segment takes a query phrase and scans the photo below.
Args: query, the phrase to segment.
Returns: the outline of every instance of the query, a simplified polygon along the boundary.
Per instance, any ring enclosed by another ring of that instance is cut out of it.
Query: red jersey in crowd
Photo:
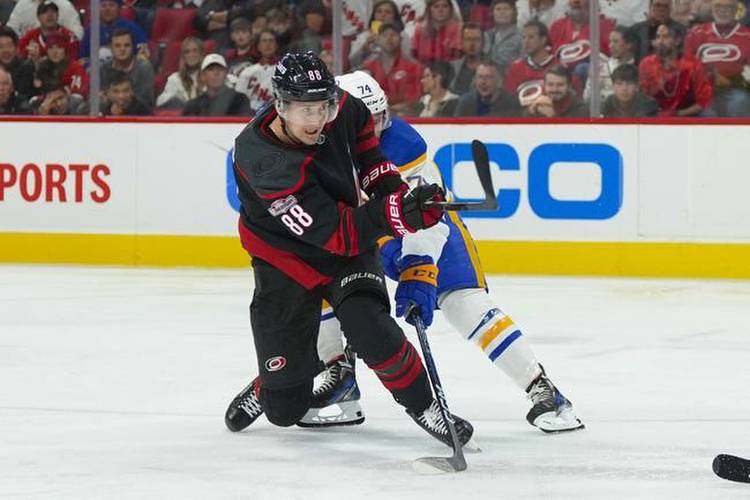
[[[76,93],[85,97],[88,95],[89,87],[89,78],[87,73],[83,66],[75,60],[70,59],[62,77],[62,82],[68,89],[72,93]]]
[[[698,58],[706,67],[730,79],[736,78],[740,76],[745,65],[750,64],[750,29],[738,23],[723,36],[718,29],[714,22],[697,25],[685,37],[684,53]]]
[[[504,85],[506,91],[517,96],[522,106],[526,105],[543,93],[544,75],[546,69],[557,62],[556,58],[552,54],[539,64],[535,63],[530,57],[521,58],[517,59],[511,63],[507,70]]]
[[[404,57],[403,54],[399,54],[389,72],[384,69],[379,59],[372,59],[364,63],[364,69],[370,72],[373,77],[381,86],[383,90],[388,97],[389,104],[392,105],[410,101],[415,101],[421,96],[421,86],[422,66],[417,62]]]
[[[40,28],[35,28],[28,31],[20,39],[18,45],[19,54],[23,58],[28,58],[28,45],[33,42],[39,46],[39,58],[46,56],[47,50],[47,44]],[[67,44],[66,48],[66,52],[70,58],[74,58],[78,56],[80,43],[73,32],[63,26],[59,26],[53,34],[62,36]]]
[[[642,91],[656,100],[660,109],[659,116],[672,116],[679,110],[697,104],[705,109],[710,105],[713,97],[713,88],[701,63],[698,59],[690,56],[684,56],[670,62],[668,67],[663,67],[661,60],[655,53],[644,58],[639,65],[639,77]]]
[[[573,66],[588,59],[591,51],[589,23],[585,23],[580,28],[576,27],[570,17],[566,15],[553,22],[549,29],[549,38],[552,50],[561,63],[567,66]],[[600,20],[600,51],[609,56],[609,36],[616,25],[614,21],[601,15]]]
[[[457,21],[450,21],[444,25],[435,33],[431,34],[424,23],[420,23],[416,26],[412,41],[412,56],[418,61],[424,64],[428,64],[433,61],[438,60],[453,60],[461,57],[461,34],[462,24]]]

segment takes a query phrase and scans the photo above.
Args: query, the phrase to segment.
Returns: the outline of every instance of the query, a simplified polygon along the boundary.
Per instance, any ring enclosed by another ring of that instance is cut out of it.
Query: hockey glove
[[[402,190],[391,194],[384,198],[384,208],[387,225],[392,235],[399,237],[415,232],[420,229],[428,228],[434,225],[441,219],[443,212],[438,208],[428,208],[423,205],[429,201],[441,201],[445,199],[443,191],[436,183],[425,186],[419,186],[406,193]]]
[[[409,311],[411,306],[415,306],[424,325],[429,327],[433,320],[433,313],[436,307],[437,291],[437,280],[438,270],[432,259],[428,256],[406,255],[400,262],[401,271],[397,289],[395,294],[396,310],[396,317],[402,317]],[[414,324],[409,315],[406,319],[410,324]]]
[[[391,238],[380,247],[381,262],[385,275],[397,282],[400,274],[398,266],[398,260],[401,256],[402,244],[402,239]]]

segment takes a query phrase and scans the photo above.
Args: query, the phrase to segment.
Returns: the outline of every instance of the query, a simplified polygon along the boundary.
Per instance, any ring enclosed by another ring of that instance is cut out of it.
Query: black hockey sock
[[[408,340],[404,339],[401,349],[397,353],[381,363],[369,365],[384,385],[392,394],[397,402],[415,414],[421,414],[432,402],[432,397],[426,373],[423,366],[421,358],[416,350]]]

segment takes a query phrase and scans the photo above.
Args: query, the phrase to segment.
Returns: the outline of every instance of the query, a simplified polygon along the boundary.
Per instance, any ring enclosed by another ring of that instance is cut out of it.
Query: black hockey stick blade
[[[496,195],[491,176],[489,161],[489,156],[485,145],[480,140],[472,140],[472,153],[476,171],[485,197],[484,201],[473,202],[430,201],[424,204],[427,207],[437,207],[447,211],[473,211],[496,210],[498,206]]]
[[[430,382],[443,418],[447,425],[451,438],[453,453],[452,457],[425,457],[417,459],[414,463],[415,469],[421,472],[458,472],[466,470],[467,466],[462,447],[456,431],[454,423],[447,404],[447,400],[440,381],[435,363],[432,355],[424,325],[419,315],[417,307],[412,307],[405,316],[413,318],[418,336]]]
[[[727,480],[746,483],[750,483],[750,460],[735,456],[726,454],[718,454],[713,461],[713,470],[717,476]]]

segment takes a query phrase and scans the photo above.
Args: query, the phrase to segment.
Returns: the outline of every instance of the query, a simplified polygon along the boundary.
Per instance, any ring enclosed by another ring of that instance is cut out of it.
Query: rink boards
[[[740,125],[536,124],[453,124],[416,124],[429,143],[428,157],[439,167],[448,185],[460,199],[480,196],[481,191],[470,161],[469,144],[473,138],[484,140],[489,149],[500,205],[496,212],[465,214],[465,220],[477,241],[485,271],[501,273],[732,277],[750,279],[750,203],[744,202],[750,181],[748,127]],[[244,125],[239,123],[68,123],[0,122],[0,262],[184,266],[246,266],[249,262],[237,239],[237,200],[230,166],[232,142]]]

